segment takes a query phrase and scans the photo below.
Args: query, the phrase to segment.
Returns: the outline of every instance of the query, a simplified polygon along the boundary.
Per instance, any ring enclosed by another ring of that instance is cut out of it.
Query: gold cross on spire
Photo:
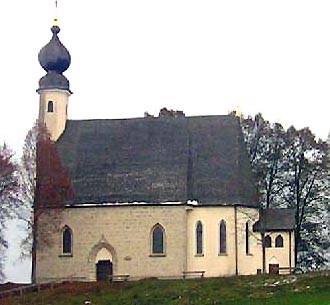
[[[54,26],[58,26],[58,8],[57,10],[58,6],[58,2],[59,1],[55,0],[55,13],[54,22]]]

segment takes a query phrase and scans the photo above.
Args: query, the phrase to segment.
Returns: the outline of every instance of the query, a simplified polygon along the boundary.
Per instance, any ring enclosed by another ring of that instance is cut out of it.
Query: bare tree
[[[258,113],[255,118],[249,117],[246,119],[242,119],[242,124],[244,136],[250,158],[250,162],[256,179],[256,185],[261,196],[260,201],[261,207],[269,208],[278,205],[278,200],[282,191],[285,186],[282,176],[284,168],[286,165],[284,157],[287,139],[285,130],[283,128],[279,123],[272,124],[263,119],[262,115]]]
[[[242,125],[245,139],[250,156],[251,165],[256,177],[257,186],[261,195],[260,206],[266,208],[273,207],[290,208],[295,209],[295,255],[296,263],[305,268],[312,269],[321,267],[326,261],[323,249],[329,244],[329,237],[325,238],[324,230],[325,222],[329,214],[329,206],[328,193],[330,176],[328,147],[327,143],[316,139],[313,133],[307,128],[296,130],[293,126],[285,131],[279,123],[272,124],[263,119],[262,115],[258,114],[255,118],[250,117],[246,119],[242,118]]]
[[[295,239],[296,249],[295,254],[296,262],[300,263],[298,252],[304,250],[304,240],[306,237],[306,233],[319,230],[317,227],[322,214],[325,210],[324,199],[330,176],[329,173],[329,163],[327,151],[327,143],[320,140],[316,140],[314,134],[307,128],[297,130],[292,126],[287,131],[289,142],[287,154],[288,164],[288,168],[286,178],[288,182],[287,192],[285,193],[287,205],[295,209],[295,222],[296,226],[295,233]],[[312,252],[310,250],[308,255],[313,256],[317,266],[322,263],[322,257],[319,256],[317,251]],[[312,248],[311,243],[307,247]]]

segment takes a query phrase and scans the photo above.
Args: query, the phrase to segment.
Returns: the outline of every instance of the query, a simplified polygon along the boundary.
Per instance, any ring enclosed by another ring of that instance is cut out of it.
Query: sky
[[[96,0],[90,1],[58,0],[58,9],[55,13],[55,0],[11,0],[0,2],[1,53],[0,60],[1,95],[0,100],[0,143],[5,141],[19,157],[26,133],[37,118],[39,97],[36,91],[39,79],[46,73],[38,64],[37,53],[51,38],[50,29],[54,15],[58,15],[60,30],[59,37],[71,54],[72,60],[70,68],[63,74],[69,79],[73,94],[70,98],[68,111],[69,119],[120,118],[142,117],[145,112],[156,115],[162,107],[184,111],[187,116],[225,114],[239,107],[245,116],[261,112],[266,119],[282,123],[286,127],[293,125],[297,128],[308,127],[319,137],[325,139],[329,133],[330,93],[330,6],[329,0],[165,0]],[[18,251],[14,246],[7,273],[16,280],[22,273],[19,265],[13,266]]]

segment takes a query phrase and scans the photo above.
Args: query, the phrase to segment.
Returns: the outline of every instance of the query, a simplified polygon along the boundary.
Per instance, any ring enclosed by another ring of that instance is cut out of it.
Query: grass
[[[0,300],[0,304],[7,305],[77,305],[82,305],[84,301],[88,299],[92,301],[92,305],[195,305],[219,305],[223,304],[230,305],[330,305],[330,274],[315,274],[288,276],[246,276],[222,278],[180,280],[157,280],[153,279],[131,282],[103,283],[72,283],[60,286],[52,290],[45,290],[38,293],[29,293],[21,297],[16,297]]]

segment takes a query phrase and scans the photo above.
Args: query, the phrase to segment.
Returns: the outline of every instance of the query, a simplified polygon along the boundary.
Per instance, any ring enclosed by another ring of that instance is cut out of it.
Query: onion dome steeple
[[[65,76],[62,73],[68,69],[70,65],[71,61],[71,57],[69,52],[61,42],[58,37],[58,33],[61,31],[57,24],[57,20],[56,18],[54,24],[51,29],[53,35],[49,43],[44,46],[40,51],[38,55],[38,59],[41,66],[48,73],[40,79],[39,83],[39,87],[38,91],[45,89],[56,89],[67,90],[70,92],[69,86],[69,82]]]
[[[57,35],[60,31],[60,28],[55,24],[51,29],[53,36],[49,43],[43,47],[39,53],[38,58],[40,64],[46,72],[54,71],[60,74],[67,70],[71,62],[71,58],[70,54],[63,44],[62,44]]]
[[[37,91],[39,94],[39,122],[44,122],[51,136],[52,140],[57,141],[58,139],[65,130],[68,114],[67,108],[68,110],[69,97],[72,93],[70,90],[70,85],[68,79],[62,74],[70,67],[71,58],[70,54],[58,37],[60,30],[57,24],[57,17],[51,30],[53,35],[51,39],[40,51],[38,56],[39,62],[42,67],[46,72],[46,75],[39,80],[39,87]]]

